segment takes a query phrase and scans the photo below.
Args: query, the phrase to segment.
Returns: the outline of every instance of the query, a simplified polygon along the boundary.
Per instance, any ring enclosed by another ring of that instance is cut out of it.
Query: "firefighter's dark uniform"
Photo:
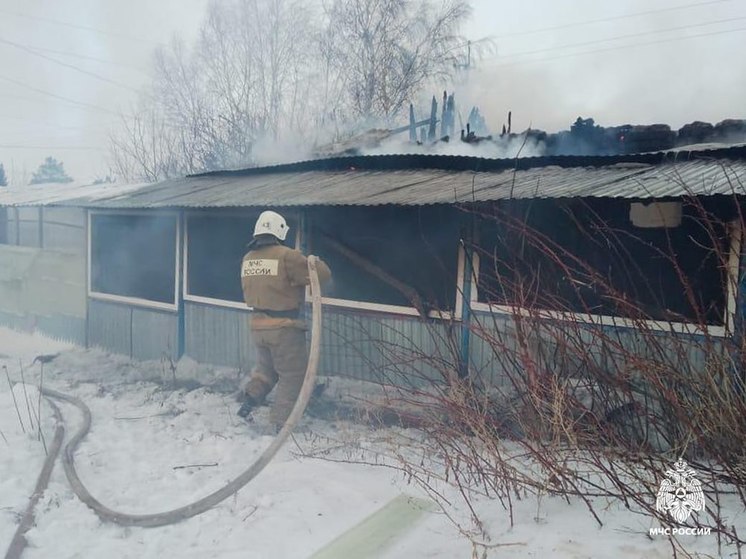
[[[307,362],[305,327],[300,311],[305,300],[305,287],[310,284],[307,259],[301,252],[282,245],[273,237],[259,236],[252,244],[251,249],[243,258],[241,270],[241,281],[246,304],[254,310],[250,318],[250,330],[256,350],[256,363],[245,391],[250,400],[257,403],[261,402],[277,384],[277,389],[274,404],[270,411],[270,421],[277,426],[283,425],[292,410],[303,383]],[[318,260],[317,268],[320,284],[328,283],[331,279],[331,271],[323,261]]]

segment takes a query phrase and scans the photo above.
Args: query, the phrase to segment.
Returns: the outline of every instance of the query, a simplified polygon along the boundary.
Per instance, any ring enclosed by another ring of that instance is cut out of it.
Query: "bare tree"
[[[208,170],[253,165],[257,142],[302,139],[310,146],[322,128],[346,127],[367,118],[390,118],[415,97],[428,80],[450,74],[460,41],[455,32],[469,11],[465,0],[447,0],[436,6],[435,0],[413,3],[406,0],[336,0],[324,9],[299,0],[213,0],[208,9],[197,40],[190,46],[177,39],[154,53],[154,81],[143,94],[137,109],[127,116],[110,140],[112,165],[118,175],[129,180],[153,180]]]
[[[408,0],[335,0],[326,10],[327,28],[321,50],[328,66],[336,71],[334,78],[340,90],[333,93],[347,104],[353,118],[389,118],[400,113],[424,85],[435,78],[445,78],[453,73],[459,50],[466,43],[457,33],[470,11],[468,1],[454,0],[412,2]]]
[[[143,95],[138,109],[124,119],[121,127],[111,138],[112,163],[119,175],[129,179],[141,178],[152,180],[211,169],[250,165],[252,161],[252,148],[262,137],[277,138],[282,130],[296,131],[307,126],[298,93],[307,86],[313,55],[311,43],[315,16],[299,0],[229,0],[210,4],[197,41],[191,48],[178,39],[156,51],[154,59],[155,78],[151,86]]]
[[[181,174],[182,167],[178,164],[173,141],[163,119],[157,116],[152,108],[132,113],[131,117],[122,117],[119,129],[110,135],[110,162],[115,175],[127,181],[136,181],[140,180],[153,181]]]

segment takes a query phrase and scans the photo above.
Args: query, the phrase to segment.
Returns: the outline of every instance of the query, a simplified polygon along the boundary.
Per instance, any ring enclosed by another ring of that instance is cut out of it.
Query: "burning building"
[[[593,330],[614,335],[621,347],[637,347],[639,332],[654,333],[665,351],[665,338],[688,339],[686,354],[671,356],[695,367],[705,367],[702,346],[724,345],[741,326],[744,294],[741,271],[743,182],[746,178],[746,147],[736,146],[716,149],[608,156],[551,156],[511,160],[421,155],[343,157],[244,170],[215,172],[145,185],[51,186],[2,189],[0,200],[0,323],[143,359],[191,357],[197,361],[247,369],[252,359],[247,317],[251,311],[243,304],[238,271],[257,214],[270,207],[287,216],[296,246],[323,257],[335,271],[335,286],[326,298],[321,373],[364,379],[430,378],[441,374],[472,376],[489,385],[505,385],[514,366],[494,345],[520,350],[516,329],[527,316],[554,326],[581,324],[592,347]]]

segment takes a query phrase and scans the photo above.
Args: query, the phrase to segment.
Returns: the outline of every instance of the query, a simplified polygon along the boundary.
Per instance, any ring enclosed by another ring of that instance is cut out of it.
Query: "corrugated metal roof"
[[[114,184],[84,185],[70,183],[72,184],[40,184],[16,187],[8,187],[0,188],[0,206],[35,206],[42,205],[55,206],[59,205],[70,206],[81,206],[76,201],[85,200],[91,203],[117,196],[125,196],[152,185],[148,184],[136,184],[118,185]]]
[[[740,192],[746,182],[746,147],[684,154],[642,154],[633,156],[528,158],[515,160],[493,160],[467,157],[429,156],[384,156],[340,158],[245,170],[216,172],[146,185],[72,187],[48,185],[0,190],[0,205],[20,206],[35,205],[58,205],[116,209],[296,206],[319,205],[421,205],[520,198],[569,198],[580,197],[657,198],[690,195],[708,196]]]

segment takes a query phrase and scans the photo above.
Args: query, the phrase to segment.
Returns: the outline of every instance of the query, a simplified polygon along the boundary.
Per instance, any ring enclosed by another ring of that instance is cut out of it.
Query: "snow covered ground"
[[[243,471],[273,439],[260,434],[266,408],[261,409],[253,426],[235,417],[236,404],[230,392],[237,380],[234,371],[198,365],[186,360],[174,372],[166,362],[137,363],[98,351],[76,348],[35,335],[27,335],[0,328],[0,553],[5,553],[44,461],[44,447],[35,428],[41,366],[33,360],[38,354],[60,354],[44,367],[43,385],[82,398],[91,408],[94,426],[76,456],[80,476],[94,496],[111,508],[132,513],[153,513],[182,506],[211,492]],[[397,434],[345,422],[303,419],[304,431],[287,444],[259,476],[236,495],[201,516],[164,528],[125,528],[102,521],[72,494],[59,463],[37,508],[35,526],[28,534],[29,546],[23,554],[27,559],[101,558],[309,558],[400,494],[424,497],[424,493],[394,469],[305,457],[331,439],[354,441],[353,447],[333,451],[333,457],[353,457],[359,448],[372,448]],[[509,527],[508,515],[497,502],[477,502],[492,545],[485,556],[498,558],[555,557],[562,559],[631,557],[662,558],[673,556],[667,540],[647,538],[651,520],[632,514],[616,503],[596,503],[605,525],[599,529],[582,503],[546,497],[525,499],[516,503],[514,528]],[[435,512],[425,515],[377,558],[470,558],[473,549],[443,513]],[[689,537],[683,541],[705,556],[719,557],[714,536]],[[42,400],[42,427],[47,443],[53,438],[54,422],[49,406]],[[69,436],[81,420],[76,408],[62,405]],[[745,511],[734,510],[731,521],[746,531]],[[468,524],[468,510],[449,509],[461,523]],[[4,366],[12,382],[27,381],[10,391]],[[447,498],[455,495],[450,487],[439,487]],[[723,550],[723,557],[734,556],[735,550]]]

